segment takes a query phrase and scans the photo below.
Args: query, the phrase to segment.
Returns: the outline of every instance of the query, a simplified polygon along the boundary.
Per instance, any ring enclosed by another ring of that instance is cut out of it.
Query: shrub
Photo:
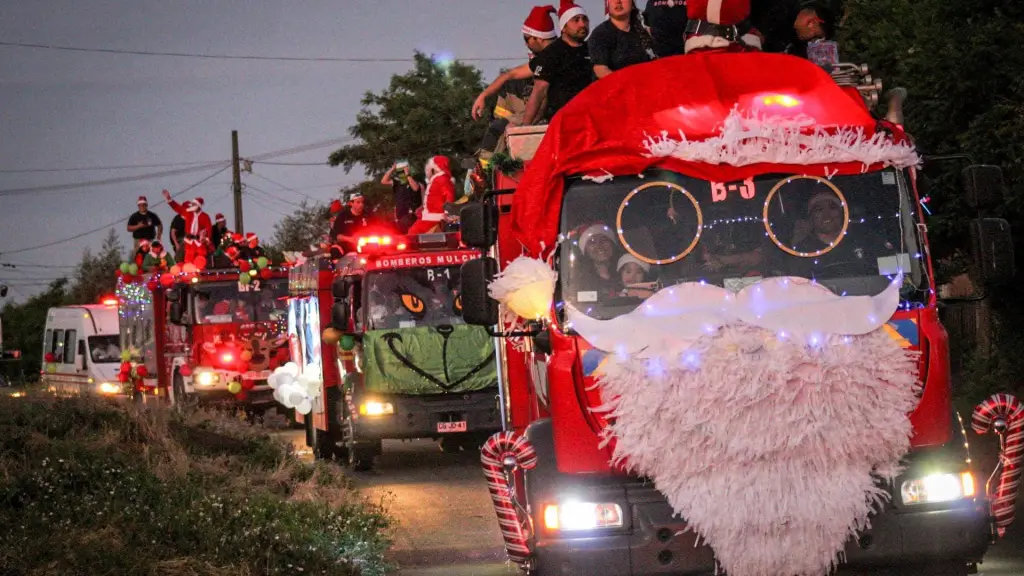
[[[6,534],[0,541],[0,574],[105,574],[218,575],[327,574],[375,576],[384,574],[389,520],[380,507],[361,499],[335,467],[321,464],[314,467],[300,462],[285,444],[259,428],[216,414],[196,410],[180,413],[158,407],[145,410],[88,399],[28,398],[0,398],[0,523]]]

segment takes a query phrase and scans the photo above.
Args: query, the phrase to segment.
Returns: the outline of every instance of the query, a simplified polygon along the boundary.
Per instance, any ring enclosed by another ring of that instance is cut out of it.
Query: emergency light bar
[[[379,234],[360,237],[357,240],[357,252],[361,254],[391,254],[408,250],[423,251],[432,251],[455,250],[460,249],[460,238],[458,233],[432,233],[407,236],[395,236],[384,234]]]

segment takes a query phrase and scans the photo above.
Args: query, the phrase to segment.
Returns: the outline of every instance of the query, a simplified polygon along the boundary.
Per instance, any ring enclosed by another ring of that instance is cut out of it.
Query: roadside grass
[[[218,413],[194,409],[181,412],[159,407],[143,408],[96,399],[60,399],[39,395],[16,398],[0,395],[0,528],[0,575],[75,575],[250,576],[285,574],[315,574],[381,576],[390,569],[383,557],[390,543],[391,521],[381,505],[363,500],[335,465],[300,463],[287,444],[269,435],[267,430]]]

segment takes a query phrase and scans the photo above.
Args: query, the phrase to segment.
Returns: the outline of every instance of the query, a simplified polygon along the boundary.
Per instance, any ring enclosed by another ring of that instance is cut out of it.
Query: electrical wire
[[[282,189],[289,191],[304,197],[315,202],[320,201],[319,199],[282,184],[262,175],[254,173],[251,173],[251,175],[266,181],[279,187]]]
[[[50,44],[0,41],[0,46],[66,51],[146,56],[157,56],[208,59],[272,61],[305,62],[337,62],[360,63],[404,63],[415,62],[414,58],[347,57],[301,57],[279,56],[246,55],[210,54],[179,52],[172,52],[103,48],[89,48]],[[516,57],[477,57],[457,58],[458,61],[481,62],[522,61],[523,56]]]
[[[43,186],[0,190],[0,196],[5,196],[71,190],[81,188],[133,182],[186,174],[203,171],[215,167],[223,165],[223,162],[192,167],[145,174],[90,181]],[[231,167],[229,162],[225,169]]]
[[[131,217],[128,216],[106,224],[97,228],[65,238],[37,246],[27,247],[14,250],[0,251],[0,256],[15,254],[31,251],[58,245],[87,236],[94,233],[108,229],[113,226],[127,221]],[[172,195],[173,199],[197,187],[227,170],[231,167],[230,165],[221,168],[199,181]],[[156,207],[166,202],[162,200],[151,206]]]
[[[321,162],[281,162],[259,161],[254,161],[253,164],[259,164],[283,166],[318,166],[331,167],[329,162],[325,161]]]
[[[37,173],[60,172],[91,171],[116,170],[129,169],[154,168],[172,167],[183,166],[210,165],[227,162],[231,160],[220,160],[218,161],[203,161],[149,164],[127,165],[75,167],[57,168],[6,169],[0,169],[0,173]]]
[[[247,183],[244,190],[258,193],[265,197],[269,198],[296,208],[303,208],[303,204],[293,202],[254,186]]]

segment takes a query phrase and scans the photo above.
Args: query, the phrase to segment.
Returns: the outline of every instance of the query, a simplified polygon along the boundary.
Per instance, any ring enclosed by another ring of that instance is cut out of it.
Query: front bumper
[[[357,394],[351,400],[355,406],[353,422],[357,438],[366,440],[389,439],[436,438],[460,433],[440,433],[438,424],[448,422],[466,422],[466,433],[488,434],[501,430],[501,424],[497,392],[493,388],[477,392],[428,396],[394,395],[374,394],[365,396]],[[358,406],[369,399],[382,403],[391,403],[394,413],[378,416],[358,415]]]
[[[626,526],[623,530],[606,534],[591,533],[572,538],[540,534],[536,541],[536,554],[539,565],[562,575],[591,575],[620,576],[714,574],[714,553],[707,545],[697,545],[696,535],[686,531],[686,522],[673,516],[672,511],[662,495],[648,484],[596,486],[574,492],[581,500],[603,502],[625,502]],[[871,519],[872,528],[846,544],[844,571],[867,569],[873,574],[877,568],[954,561],[975,562],[980,560],[988,546],[989,526],[986,506],[983,501],[968,500],[949,506],[922,511],[885,510]],[[534,515],[534,526],[541,526],[542,519]]]
[[[240,406],[245,406],[262,407],[276,402],[273,396],[274,390],[268,386],[263,386],[259,386],[247,391],[247,396],[245,400],[240,400],[233,394],[225,388],[197,388],[195,394],[200,402],[206,404],[232,404]]]

